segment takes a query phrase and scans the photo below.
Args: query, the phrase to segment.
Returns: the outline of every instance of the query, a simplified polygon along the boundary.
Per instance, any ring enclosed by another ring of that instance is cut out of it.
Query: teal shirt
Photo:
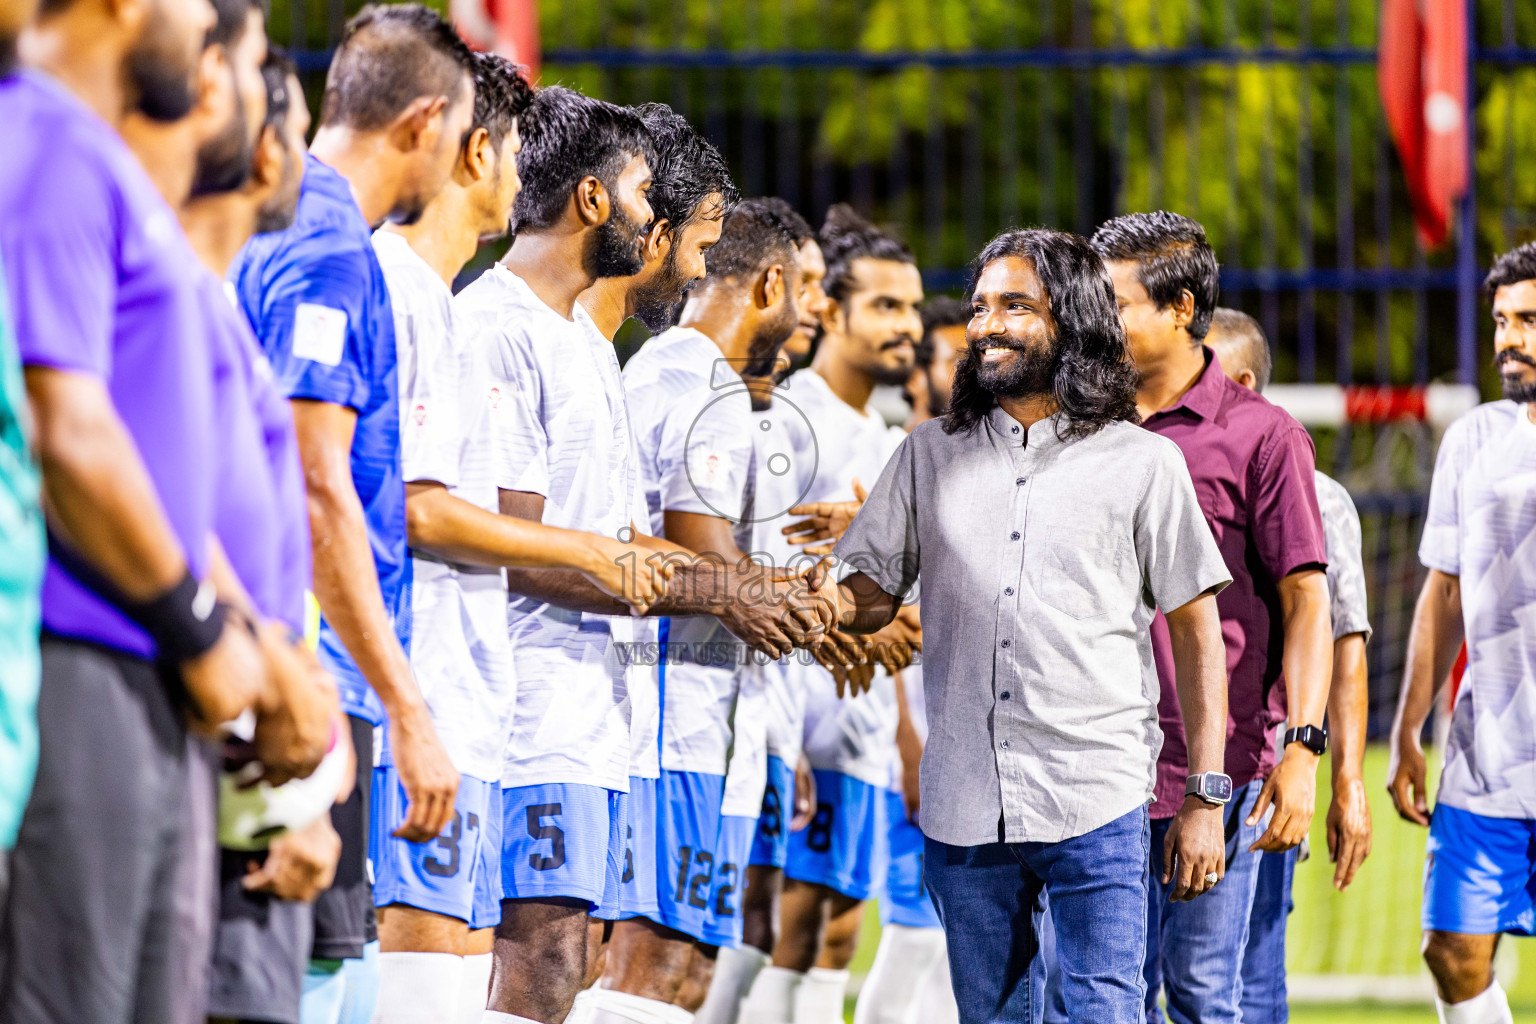
[[[8,307],[0,293],[0,850],[12,848],[35,774],[38,747],[36,708],[40,674],[39,644],[41,579],[46,557],[46,540],[39,500],[39,476],[29,446],[27,400]]]

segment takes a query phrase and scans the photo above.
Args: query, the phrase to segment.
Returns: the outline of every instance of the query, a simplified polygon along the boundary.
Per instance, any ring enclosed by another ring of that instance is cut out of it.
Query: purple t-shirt
[[[213,524],[216,451],[208,346],[204,342],[197,294],[198,264],[175,217],[117,133],[53,79],[25,70],[0,81],[0,136],[6,139],[6,157],[0,161],[0,242],[21,359],[27,365],[53,367],[102,380],[135,444],[195,577],[207,570],[207,540]],[[154,645],[143,631],[50,559],[41,593],[44,629],[152,658]]]
[[[1265,776],[1274,765],[1272,730],[1285,716],[1285,689],[1282,671],[1283,627],[1276,583],[1301,568],[1326,566],[1326,547],[1314,482],[1315,451],[1308,432],[1286,412],[1226,377],[1214,353],[1205,349],[1206,367],[1198,380],[1175,406],[1148,417],[1143,426],[1174,441],[1183,451],[1200,505],[1234,582],[1217,596],[1226,651],[1229,686],[1225,770],[1237,787]],[[1154,656],[1161,687],[1159,717],[1165,739],[1158,765],[1153,818],[1172,817],[1183,803],[1188,761],[1167,622],[1159,613],[1152,625]]]
[[[224,283],[210,274],[203,275],[199,291],[213,363],[216,434],[220,441],[215,531],[235,571],[261,614],[280,621],[298,633],[303,631],[303,594],[309,583],[310,551],[307,515],[294,428],[288,404],[277,390],[270,367],[241,312],[236,308]]]

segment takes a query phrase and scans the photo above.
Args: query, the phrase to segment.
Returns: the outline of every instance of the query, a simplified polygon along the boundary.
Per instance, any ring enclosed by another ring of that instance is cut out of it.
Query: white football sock
[[[931,972],[919,995],[919,1013],[916,1019],[926,1024],[959,1024],[959,1012],[954,992],[946,946],[934,968]]]
[[[456,1024],[480,1024],[488,999],[493,953],[484,953],[462,957],[462,971],[457,1006],[457,1015],[453,1018]]]
[[[770,955],[749,945],[737,950],[722,946],[719,950],[711,983],[706,999],[695,1015],[695,1024],[737,1024],[743,1002],[758,975],[771,961]]]
[[[919,1005],[918,996],[941,960],[944,952],[944,935],[941,929],[911,927],[893,924],[882,929],[877,952],[869,973],[858,995],[853,1024],[914,1024],[918,1019]]]
[[[345,980],[346,989],[340,1009],[339,1024],[367,1024],[371,1021],[378,997],[380,943],[376,939],[364,945],[362,959],[347,959],[342,962],[342,974]]]
[[[590,990],[586,1004],[588,1008],[587,1024],[689,1024],[693,1019],[693,1015],[681,1007],[668,1003],[610,989],[596,988]]]
[[[788,969],[769,965],[760,971],[742,1005],[739,1024],[794,1024],[797,993],[806,980],[806,974]]]
[[[794,1024],[840,1024],[843,1020],[845,997],[850,974],[849,970],[837,970],[813,967],[807,974],[796,995],[794,1011]]]
[[[486,1009],[482,1014],[478,1024],[543,1024],[543,1022],[520,1016]]]
[[[300,1024],[339,1024],[342,1006],[346,990],[346,981],[343,969],[344,961],[311,961],[303,978],[300,1006]]]
[[[1436,1004],[1441,1024],[1514,1024],[1506,993],[1496,978],[1484,992],[1470,999],[1452,1004],[1446,1003],[1437,996]]]
[[[447,953],[400,952],[382,952],[379,959],[379,993],[372,1024],[439,1024],[452,1020],[459,996],[463,969],[463,957]]]

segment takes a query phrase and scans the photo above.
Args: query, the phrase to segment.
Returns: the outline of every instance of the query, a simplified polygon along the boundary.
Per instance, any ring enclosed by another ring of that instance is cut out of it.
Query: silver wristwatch
[[[1231,799],[1233,791],[1232,779],[1222,772],[1207,772],[1187,776],[1185,796],[1193,795],[1207,803],[1215,805],[1226,805]]]

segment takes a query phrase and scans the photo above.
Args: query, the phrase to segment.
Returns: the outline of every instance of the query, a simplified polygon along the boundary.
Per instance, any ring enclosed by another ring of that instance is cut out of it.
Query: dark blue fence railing
[[[1477,0],[1470,65],[1475,178],[1450,245],[1428,252],[1417,243],[1406,191],[1376,97],[1374,3],[1364,0],[1180,0],[1127,7],[1080,0],[1019,0],[1015,22],[971,31],[969,45],[941,50],[902,49],[939,32],[898,35],[882,46],[864,45],[873,0],[742,0],[727,6],[672,0],[545,0],[543,75],[619,103],[663,100],[685,115],[725,153],[745,194],[781,194],[817,222],[831,202],[846,201],[900,232],[913,245],[930,291],[962,289],[969,259],[996,230],[1039,223],[1086,233],[1109,216],[1135,209],[1170,208],[1203,220],[1221,259],[1223,301],[1256,315],[1276,345],[1276,380],[1372,383],[1479,382],[1492,394],[1491,331],[1480,290],[1481,274],[1496,253],[1536,236],[1536,191],[1528,183],[1536,158],[1536,7],[1527,0]],[[1420,571],[1415,557],[1434,442],[1431,430],[1348,426],[1315,432],[1321,460],[1355,493],[1362,514],[1375,635],[1371,650],[1373,733],[1388,725]],[[317,86],[350,0],[286,0],[290,8],[273,27],[309,25],[311,36],[294,54]]]

